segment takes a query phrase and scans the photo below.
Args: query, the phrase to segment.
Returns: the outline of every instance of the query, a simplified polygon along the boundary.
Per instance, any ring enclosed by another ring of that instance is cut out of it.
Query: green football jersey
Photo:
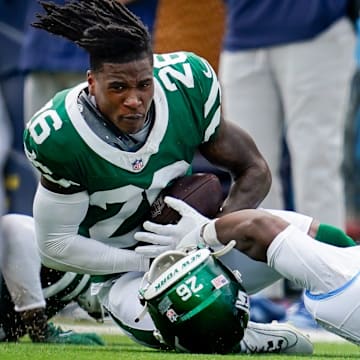
[[[71,89],[60,92],[31,118],[24,131],[24,143],[26,155],[37,169],[49,180],[66,187],[79,185],[87,190],[90,200],[87,214],[80,228],[80,234],[102,241],[117,247],[128,247],[136,243],[132,236],[139,228],[148,215],[150,205],[162,189],[175,178],[191,172],[191,164],[198,146],[215,135],[220,121],[220,88],[215,72],[205,60],[191,53],[179,52],[154,56],[154,103],[156,115],[153,126],[144,145],[135,152],[124,151],[107,143],[92,130],[84,119],[78,101],[79,93],[88,86],[85,82]]]

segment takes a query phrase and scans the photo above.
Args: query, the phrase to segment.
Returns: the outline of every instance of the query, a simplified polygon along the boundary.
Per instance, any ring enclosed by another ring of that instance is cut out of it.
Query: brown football
[[[223,196],[222,187],[219,179],[215,174],[207,173],[197,173],[189,176],[183,176],[176,179],[167,187],[162,190],[152,205],[150,211],[150,221],[161,224],[173,224],[180,220],[180,215],[174,210],[167,206],[164,202],[164,196],[171,196],[182,200],[194,208],[206,217],[214,218],[218,212],[223,202]]]

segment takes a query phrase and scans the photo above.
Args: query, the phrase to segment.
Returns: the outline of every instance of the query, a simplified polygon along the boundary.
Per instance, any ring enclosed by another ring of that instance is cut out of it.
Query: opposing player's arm
[[[254,141],[246,132],[236,125],[221,119],[219,127],[216,136],[200,146],[200,153],[213,164],[230,172],[233,182],[228,195],[223,205],[223,214],[241,209],[257,207],[269,191],[271,183],[271,173],[265,160],[259,151]]]

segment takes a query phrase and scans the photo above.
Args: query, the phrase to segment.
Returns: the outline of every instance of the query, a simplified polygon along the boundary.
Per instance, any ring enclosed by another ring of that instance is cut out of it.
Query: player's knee
[[[29,216],[18,214],[7,214],[1,217],[1,222],[3,234],[3,240],[6,246],[11,246],[12,248],[16,248],[23,249],[26,253],[26,251],[36,247],[34,232],[33,223],[33,219]]]

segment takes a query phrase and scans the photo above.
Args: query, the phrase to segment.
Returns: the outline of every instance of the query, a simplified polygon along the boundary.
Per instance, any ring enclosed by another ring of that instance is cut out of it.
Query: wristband
[[[215,246],[222,245],[222,243],[218,240],[215,225],[216,219],[215,219],[211,221],[210,222],[203,225],[200,230],[200,237],[206,245],[210,246]]]

